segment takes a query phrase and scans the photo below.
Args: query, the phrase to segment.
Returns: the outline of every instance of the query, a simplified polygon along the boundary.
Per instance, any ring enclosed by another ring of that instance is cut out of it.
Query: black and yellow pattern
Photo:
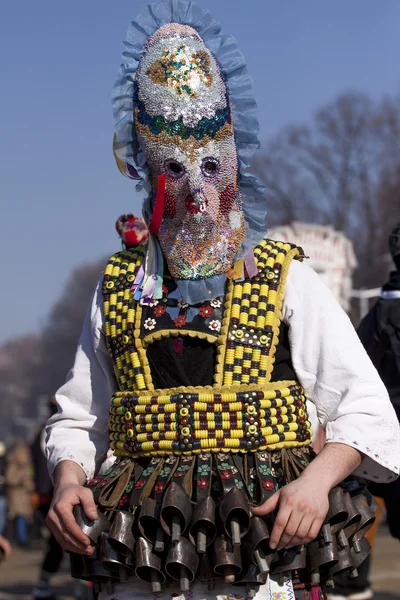
[[[103,286],[106,333],[109,352],[112,357],[119,391],[112,397],[109,424],[111,446],[117,456],[132,456],[176,454],[189,454],[208,451],[215,452],[243,452],[309,445],[311,436],[303,388],[295,381],[270,383],[276,347],[278,340],[285,281],[291,260],[300,254],[300,249],[292,245],[265,239],[254,250],[259,272],[254,278],[229,282],[221,331],[217,339],[218,353],[213,386],[154,390],[144,342],[139,335],[142,309],[132,298],[131,288],[143,259],[143,249],[128,250],[113,256],[107,266]],[[173,334],[188,335],[188,330],[178,330]]]

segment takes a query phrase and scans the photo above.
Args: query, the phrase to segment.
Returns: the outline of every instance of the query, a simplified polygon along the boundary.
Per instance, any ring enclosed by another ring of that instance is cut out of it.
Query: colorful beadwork
[[[303,389],[296,381],[270,383],[275,350],[278,340],[281,309],[285,279],[292,258],[299,254],[299,249],[290,245],[265,239],[255,248],[254,254],[257,260],[258,274],[252,279],[230,283],[225,302],[221,331],[216,327],[218,353],[214,387],[154,391],[143,342],[139,335],[141,321],[150,336],[156,320],[142,315],[142,308],[133,300],[130,288],[143,258],[140,248],[122,252],[112,257],[107,267],[103,285],[105,322],[108,347],[113,359],[119,390],[112,398],[109,423],[111,446],[117,455],[139,456],[145,454],[192,453],[204,451],[251,451],[308,445],[311,437]],[[179,322],[174,324],[183,336],[185,323]],[[189,328],[187,334],[202,336],[201,332],[195,332]],[[170,318],[171,329],[165,335],[174,334]],[[156,310],[159,305],[157,300],[152,310]],[[203,313],[210,313],[203,304]]]

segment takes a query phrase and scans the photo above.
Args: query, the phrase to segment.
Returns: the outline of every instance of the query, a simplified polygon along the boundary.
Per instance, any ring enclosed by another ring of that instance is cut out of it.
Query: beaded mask
[[[155,192],[159,176],[166,175],[163,218],[157,235],[172,276],[176,279],[203,279],[226,272],[231,266],[244,238],[245,226],[238,181],[238,163],[229,98],[218,64],[195,29],[184,25],[170,23],[159,28],[150,38],[140,61],[135,84],[134,111],[135,126],[139,143],[149,165],[152,185]]]

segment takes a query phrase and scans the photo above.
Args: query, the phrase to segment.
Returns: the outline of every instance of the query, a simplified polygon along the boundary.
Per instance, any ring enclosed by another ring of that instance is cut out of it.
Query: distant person
[[[0,535],[3,534],[6,528],[7,518],[7,506],[6,487],[5,480],[6,458],[6,447],[4,442],[0,441]]]
[[[388,281],[383,285],[379,299],[362,321],[358,330],[359,337],[384,383],[387,389],[398,418],[400,421],[400,222],[389,235],[389,249],[396,267],[390,274]],[[335,577],[335,588],[329,600],[369,600],[374,596],[369,580],[370,558],[369,556],[358,569],[358,577],[352,579],[347,572]],[[400,481],[396,480],[389,484],[370,484],[369,489],[376,497],[384,499],[387,513],[387,521],[391,535],[400,540]],[[373,535],[369,540],[373,546]]]
[[[8,559],[11,554],[11,546],[7,539],[0,535],[0,563]]]
[[[358,334],[364,346],[386,387],[397,416],[400,422],[400,222],[391,233],[388,241],[389,249],[397,270],[391,271],[388,281],[383,286],[378,300],[360,324]],[[387,513],[387,520],[391,535],[400,540],[400,479],[386,485],[372,484],[371,491],[376,495],[384,499]]]
[[[34,467],[35,481],[35,487],[36,491],[39,496],[39,505],[38,509],[44,521],[46,517],[53,497],[53,486],[47,468],[47,461],[45,455],[45,422],[34,439],[32,446],[32,459]],[[51,532],[47,541],[47,546],[40,570],[39,579],[32,592],[32,595],[35,600],[50,600],[54,598],[54,594],[50,584],[51,577],[58,571],[63,560],[64,552]],[[54,397],[51,397],[49,404],[49,413],[53,414],[57,412],[57,408]]]
[[[23,443],[18,443],[10,453],[9,459],[7,463],[5,478],[7,487],[8,516],[14,525],[14,532],[17,543],[21,546],[25,546],[29,543],[28,534],[28,523],[31,518],[33,513],[32,494],[34,490],[34,485],[31,470],[31,463],[28,447]]]

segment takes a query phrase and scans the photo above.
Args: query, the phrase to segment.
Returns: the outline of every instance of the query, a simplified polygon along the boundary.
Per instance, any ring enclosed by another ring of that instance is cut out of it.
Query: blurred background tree
[[[0,346],[0,379],[2,383],[0,390],[0,439],[20,435],[22,431],[29,429],[30,422],[37,419],[39,400],[44,400],[45,406],[48,399],[63,383],[72,365],[86,310],[106,261],[105,258],[93,264],[80,266],[73,271],[59,299],[50,311],[40,335],[26,335]],[[15,431],[9,431],[10,420],[14,424]]]
[[[353,242],[359,265],[355,275],[354,287],[374,287],[382,284],[382,261],[387,252],[387,236],[396,221],[400,219],[400,98],[388,98],[376,104],[367,96],[357,93],[348,93],[339,96],[331,103],[321,108],[309,126],[288,126],[266,144],[264,151],[257,156],[254,166],[257,173],[267,188],[267,206],[266,225],[270,227],[297,221],[330,225],[342,232]]]

